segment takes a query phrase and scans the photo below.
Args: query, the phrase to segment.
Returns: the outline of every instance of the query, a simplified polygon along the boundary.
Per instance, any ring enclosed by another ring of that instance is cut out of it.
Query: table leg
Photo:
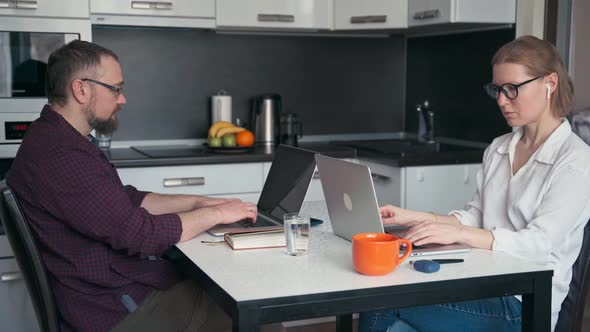
[[[259,325],[257,319],[255,319],[256,315],[249,314],[243,313],[239,313],[237,317],[232,317],[232,332],[259,332]]]
[[[545,331],[549,332],[551,328],[551,275],[545,275],[534,279],[533,293],[523,295],[522,310],[522,331],[539,332]]]
[[[336,331],[341,332],[352,332],[353,328],[353,318],[352,314],[348,314],[346,315],[342,315],[336,316]]]

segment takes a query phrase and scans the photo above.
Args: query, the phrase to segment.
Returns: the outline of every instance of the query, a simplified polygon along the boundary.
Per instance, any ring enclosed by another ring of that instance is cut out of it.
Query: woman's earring
[[[550,97],[551,87],[549,83],[547,83],[546,86],[547,86],[547,90],[546,99],[550,99]]]

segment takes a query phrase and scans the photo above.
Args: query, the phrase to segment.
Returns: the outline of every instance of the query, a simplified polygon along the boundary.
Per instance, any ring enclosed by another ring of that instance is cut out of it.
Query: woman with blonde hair
[[[493,81],[485,86],[486,93],[496,101],[508,124],[516,130],[495,139],[485,151],[482,165],[477,177],[477,189],[472,201],[467,203],[464,209],[453,211],[446,215],[408,210],[389,205],[380,208],[383,223],[412,226],[406,237],[416,245],[462,243],[477,248],[506,252],[524,259],[540,263],[553,270],[551,315],[552,331],[555,327],[561,306],[568,292],[572,274],[572,267],[580,252],[584,228],[590,216],[590,149],[573,131],[566,117],[572,108],[573,84],[555,47],[546,41],[530,36],[523,36],[503,46],[492,58]],[[521,331],[521,297],[509,297],[360,313],[360,331]]]

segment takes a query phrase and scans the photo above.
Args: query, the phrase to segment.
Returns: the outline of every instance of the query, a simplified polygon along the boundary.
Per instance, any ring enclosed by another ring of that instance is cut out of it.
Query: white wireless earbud
[[[550,99],[551,87],[549,83],[546,84],[547,88],[547,92],[546,97],[548,99]]]

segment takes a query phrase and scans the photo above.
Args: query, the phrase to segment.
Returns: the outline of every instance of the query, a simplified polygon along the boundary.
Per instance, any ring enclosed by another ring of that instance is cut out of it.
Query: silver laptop
[[[283,228],[283,214],[293,212],[299,212],[312,179],[316,165],[314,157],[316,152],[284,145],[280,145],[276,150],[273,161],[257,204],[258,212],[256,222],[245,220],[232,224],[215,226],[209,229],[208,233],[215,236],[222,236],[226,233],[243,230],[254,227],[258,230]]]
[[[389,232],[389,228],[385,231],[381,218],[371,175],[369,168],[366,166],[317,154],[315,157],[320,177],[333,232],[337,235],[350,241],[355,234],[369,232],[391,233],[402,237],[408,228],[392,227],[393,232]],[[462,244],[442,245],[432,244],[413,248],[411,256],[415,256],[467,252],[471,248]]]

